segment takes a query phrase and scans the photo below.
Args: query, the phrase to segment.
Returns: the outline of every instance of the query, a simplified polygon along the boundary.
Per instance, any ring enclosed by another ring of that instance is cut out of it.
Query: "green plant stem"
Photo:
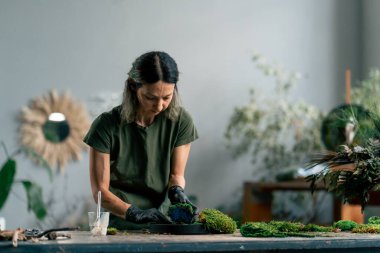
[[[4,152],[6,155],[6,157],[9,157],[9,154],[4,142],[2,141],[1,140],[1,144],[3,148]]]

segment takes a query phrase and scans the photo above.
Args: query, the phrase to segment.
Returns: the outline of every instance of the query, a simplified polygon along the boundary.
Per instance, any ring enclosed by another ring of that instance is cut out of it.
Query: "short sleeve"
[[[88,132],[84,138],[83,141],[90,146],[98,151],[109,154],[111,149],[111,135],[110,128],[106,126],[110,124],[107,120],[107,116],[106,118],[103,114],[99,116],[93,121],[93,122]]]
[[[175,146],[176,147],[193,142],[194,140],[198,139],[198,133],[196,128],[190,115],[186,110],[182,109],[180,114],[179,121],[179,128],[178,133],[174,147]]]

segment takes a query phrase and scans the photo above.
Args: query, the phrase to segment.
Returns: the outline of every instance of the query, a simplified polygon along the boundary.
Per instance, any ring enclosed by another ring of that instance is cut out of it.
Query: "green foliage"
[[[305,225],[301,223],[297,222],[279,221],[271,221],[269,222],[249,222],[242,225],[240,229],[240,233],[245,237],[286,237],[290,236],[313,237],[323,235],[315,232],[331,232],[335,230],[331,227],[325,227],[312,224]]]
[[[357,145],[365,145],[369,138],[379,138],[379,132],[374,132],[373,129],[376,129],[376,120],[375,122],[373,113],[362,106],[353,104],[347,105],[342,105],[335,108],[324,118],[321,129],[323,142],[325,145],[326,149],[333,151],[337,151],[342,144],[347,144],[348,136],[346,133],[346,128],[352,127],[353,135],[352,140],[349,140],[350,144]]]
[[[330,227],[322,226],[314,224],[309,224],[305,225],[303,229],[302,230],[302,231],[309,232],[334,232],[336,231],[334,227]]]
[[[311,168],[317,164],[324,164],[324,169],[318,173],[309,176],[306,180],[311,181],[311,188],[314,189],[317,182],[323,180],[329,191],[331,191],[342,197],[345,202],[350,202],[353,200],[358,199],[364,209],[369,200],[370,191],[379,189],[380,180],[380,142],[370,139],[366,147],[343,145],[341,151],[325,153],[315,157],[310,163]],[[352,163],[354,166],[353,171],[349,170],[335,169],[339,166],[347,165]]]
[[[295,85],[300,78],[300,74],[295,72],[288,72],[280,67],[267,64],[261,56],[255,55],[253,60],[258,70],[262,72],[265,76],[272,78],[275,84],[271,98],[264,98],[252,88],[249,102],[244,105],[235,107],[228,124],[225,134],[229,147],[233,150],[234,156],[238,157],[244,154],[250,154],[254,166],[264,179],[270,180],[283,169],[293,166],[299,167],[310,154],[321,148],[320,137],[320,130],[322,115],[319,109],[302,101],[296,101],[290,98],[289,92]],[[265,88],[271,85],[265,84]]]
[[[380,225],[379,223],[380,217],[374,216],[373,219],[370,218],[369,222],[374,222],[367,224],[357,224],[356,222],[349,220],[341,220],[328,227],[316,225],[317,224],[309,224],[305,225],[301,223],[297,222],[280,221],[260,222],[249,222],[242,225],[240,229],[240,233],[245,237],[280,237],[299,236],[304,237],[327,236],[332,236],[328,232],[350,231],[353,233],[380,233]]]
[[[371,69],[368,76],[365,80],[361,81],[359,85],[353,88],[351,92],[351,99],[353,104],[359,104],[363,106],[367,109],[374,111],[376,114],[380,114],[380,108],[378,99],[380,96],[380,69]]]
[[[30,155],[33,154],[37,157],[34,152],[24,148],[19,149],[11,155],[9,155],[5,146],[2,141],[1,143],[7,156],[6,160],[2,166],[0,172],[0,210],[2,209],[9,195],[13,185],[20,182],[22,183],[26,192],[27,200],[28,211],[32,211],[40,221],[45,217],[47,213],[45,204],[43,201],[42,192],[42,188],[37,184],[33,182],[26,180],[14,180],[17,168],[16,167],[16,162],[12,157],[23,152]],[[38,156],[38,158],[49,172],[49,177],[51,181],[52,178],[51,171],[47,164],[45,160]]]
[[[26,191],[27,197],[28,207],[28,211],[32,210],[34,212],[38,219],[43,219],[46,215],[47,211],[44,203],[42,197],[42,187],[35,183],[30,181],[24,181],[21,181]]]
[[[340,229],[342,231],[351,231],[359,225],[355,222],[350,220],[339,220],[333,224],[334,227]]]
[[[199,222],[203,223],[206,229],[214,233],[230,233],[230,234],[235,232],[237,228],[237,224],[236,223],[232,218],[227,215],[216,209],[210,209],[206,208],[199,213]]]
[[[322,180],[327,186],[329,191],[331,191],[342,197],[345,203],[354,200],[360,201],[363,211],[369,200],[370,192],[380,189],[380,105],[378,99],[380,95],[380,71],[375,69],[370,72],[368,79],[361,82],[361,85],[352,89],[352,102],[364,107],[367,110],[365,120],[358,120],[353,112],[345,118],[352,117],[358,135],[361,142],[355,142],[351,145],[344,145],[336,152],[327,152],[316,155],[310,162],[309,167],[313,167],[320,164],[326,167],[318,173],[311,175],[307,178],[311,183],[312,192],[317,182]],[[354,165],[354,168],[350,170],[345,169],[349,164]]]
[[[108,228],[107,229],[107,235],[116,235],[118,233],[118,229],[116,228],[110,227]]]
[[[352,233],[380,233],[380,225],[378,224],[358,224],[358,226],[352,229]]]
[[[274,227],[279,231],[282,232],[298,232],[302,230],[304,226],[302,223],[298,222],[279,221],[271,221],[267,224]]]
[[[380,226],[380,216],[373,216],[368,219],[368,224],[379,224]]]
[[[285,233],[281,232],[275,227],[265,222],[250,222],[242,225],[240,229],[240,233],[245,237],[285,237],[288,235]]]
[[[0,171],[0,209],[2,208],[6,201],[12,186],[14,179],[14,178],[16,171],[16,163],[17,162],[12,159],[8,159],[2,167]]]

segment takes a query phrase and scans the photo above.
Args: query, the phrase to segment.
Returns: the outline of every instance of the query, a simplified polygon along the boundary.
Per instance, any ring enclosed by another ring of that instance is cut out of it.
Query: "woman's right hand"
[[[131,205],[127,210],[125,217],[126,220],[132,222],[141,224],[142,223],[152,223],[165,224],[169,224],[171,223],[165,215],[164,215],[155,208],[147,209],[148,210],[143,210],[137,207],[138,206]]]

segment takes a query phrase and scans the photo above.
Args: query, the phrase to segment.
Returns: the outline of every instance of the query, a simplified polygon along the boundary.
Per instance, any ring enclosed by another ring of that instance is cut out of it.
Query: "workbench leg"
[[[334,202],[334,221],[345,220],[351,220],[359,224],[363,224],[365,220],[364,212],[363,214],[361,211],[361,207],[360,205],[348,204],[343,204],[340,199],[339,201],[337,198]]]
[[[243,208],[243,217],[242,222],[255,221],[268,221],[272,220],[272,192],[263,192],[252,184],[247,181],[244,185]]]
[[[342,212],[342,220],[351,220],[359,224],[363,224],[364,222],[364,213],[361,212],[361,205],[345,204],[343,206],[342,204],[342,209],[341,214]]]

